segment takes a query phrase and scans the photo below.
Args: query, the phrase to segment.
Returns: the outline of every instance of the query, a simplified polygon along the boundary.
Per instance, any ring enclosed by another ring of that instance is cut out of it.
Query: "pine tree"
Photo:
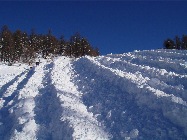
[[[183,35],[182,39],[182,43],[181,47],[183,50],[187,50],[187,35]]]
[[[50,54],[55,54],[59,52],[57,52],[58,50],[58,45],[59,45],[58,41],[54,35],[53,37],[51,30],[49,30],[47,35],[43,36],[43,43],[42,54],[43,58],[45,58]]]
[[[81,50],[82,48],[81,52],[81,56],[89,55],[92,56],[98,56],[99,54],[99,49],[98,48],[94,49],[90,44],[86,38],[82,38],[81,41]]]
[[[70,38],[71,51],[71,55],[75,57],[77,57],[81,56],[81,50],[82,50],[81,46],[82,48],[81,43],[81,37],[79,33],[77,33]]]
[[[91,51],[91,47],[88,41],[86,40],[88,39],[82,38],[81,41],[81,56],[89,55]]]
[[[175,48],[175,44],[173,40],[169,39],[168,39],[164,41],[164,48],[167,49],[174,49]]]
[[[42,56],[45,58],[49,55],[63,55],[73,57],[79,57],[87,55],[94,56],[100,55],[99,54],[99,52],[97,48],[95,49],[91,46],[87,39],[82,37],[79,33],[74,34],[70,39],[69,41],[65,41],[64,36],[59,39],[58,39],[54,36],[52,34],[51,30],[48,31],[48,34],[44,35],[39,35],[34,32],[34,30],[32,30],[30,35],[28,36],[26,32],[22,32],[21,30],[17,30],[13,33],[9,30],[7,26],[3,26],[3,27],[0,34],[0,60],[6,62],[13,63],[11,62],[17,61],[28,62],[36,57],[36,54],[41,54],[42,52]]]
[[[3,61],[3,38],[1,36],[2,32],[0,35],[0,59],[1,57],[0,61]]]
[[[28,62],[31,57],[32,59],[32,53],[33,53],[31,48],[29,46],[29,38],[26,32],[23,32],[22,35],[22,43],[23,53],[22,57],[24,62]]]
[[[23,48],[22,43],[22,32],[20,30],[16,30],[13,34],[14,48],[14,56],[15,60],[20,60],[21,56],[23,54],[23,50],[22,46]]]
[[[72,51],[73,53],[72,48],[72,46],[69,40],[68,43],[67,41],[64,49],[64,54],[65,56],[69,56],[72,57],[73,55]]]
[[[91,56],[94,56],[95,57],[100,55],[99,49],[97,48],[95,48]]]
[[[60,39],[59,43],[58,54],[61,55],[68,55],[66,53],[68,49],[68,47],[67,43],[64,38],[64,36],[61,36]]]
[[[181,42],[179,37],[177,35],[175,38],[175,43],[176,49],[180,50],[181,48]]]
[[[5,26],[2,27],[1,33],[0,37],[1,35],[1,61],[12,63],[14,61],[13,57],[14,49],[13,39],[11,31],[7,28],[9,27],[5,25]]]
[[[39,38],[36,34],[34,30],[34,29],[31,30],[31,34],[29,36],[29,47],[34,49],[32,50],[37,53],[39,50],[39,46],[38,48],[39,43],[38,45],[39,39]]]

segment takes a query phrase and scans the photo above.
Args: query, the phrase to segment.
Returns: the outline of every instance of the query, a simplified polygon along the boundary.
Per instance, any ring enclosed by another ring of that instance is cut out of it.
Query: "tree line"
[[[164,49],[174,49],[183,50],[187,50],[187,35],[184,35],[180,38],[179,36],[175,36],[175,38],[173,39],[168,38],[168,39],[164,41],[163,46],[164,44]]]
[[[63,36],[59,38],[59,39],[54,36],[50,30],[49,30],[47,34],[43,35],[44,34],[36,34],[34,30],[32,30],[30,34],[27,34],[27,33],[20,30],[16,30],[15,32],[10,31],[8,27],[6,25],[2,27],[0,34],[0,61],[2,62],[6,62],[13,63],[17,61],[20,62],[28,62],[31,60],[33,60],[40,55],[44,58],[46,58],[51,55],[56,56],[62,55],[66,56],[75,57],[79,57],[87,55],[94,56],[98,56],[99,52],[98,48],[95,48],[91,46],[87,39],[83,37],[78,33],[77,33],[72,36],[71,36],[69,40],[65,40]]]

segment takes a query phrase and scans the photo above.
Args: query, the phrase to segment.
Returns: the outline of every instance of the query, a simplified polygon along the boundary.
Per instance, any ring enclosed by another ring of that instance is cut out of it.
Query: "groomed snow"
[[[57,57],[52,61],[46,60],[42,60],[40,65],[32,68],[23,64],[18,64],[11,66],[0,64],[0,139],[5,140],[37,140],[35,139],[44,140],[50,139],[59,140],[106,140],[111,139],[115,140],[146,139],[187,139],[187,51],[167,50],[150,50],[146,51],[136,51],[129,53],[110,55],[95,57],[84,57],[76,59],[64,57]]]

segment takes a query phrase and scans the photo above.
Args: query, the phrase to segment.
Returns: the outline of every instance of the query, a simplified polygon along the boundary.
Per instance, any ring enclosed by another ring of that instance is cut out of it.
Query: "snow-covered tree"
[[[14,60],[13,53],[14,55],[14,45],[13,41],[12,32],[7,28],[9,27],[5,25],[4,27],[3,25],[0,36],[1,44],[0,42],[1,46],[1,61],[12,63]]]
[[[182,44],[181,48],[187,50],[187,35],[183,35],[182,40]]]
[[[23,34],[20,30],[16,30],[13,34],[14,48],[14,56],[15,60],[20,60],[21,57],[23,53],[23,49],[22,46],[23,48],[22,43],[23,43],[22,40],[22,34]]]

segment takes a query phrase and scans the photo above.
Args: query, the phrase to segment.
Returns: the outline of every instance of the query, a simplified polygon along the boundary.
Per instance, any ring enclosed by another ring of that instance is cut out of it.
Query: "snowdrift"
[[[148,51],[136,51],[129,53],[101,56],[93,58],[88,56],[77,59],[63,57],[59,57],[50,62],[43,60],[39,66],[30,68],[26,65],[8,66],[0,64],[0,139],[24,140],[27,139],[36,140],[34,139],[45,140],[49,139],[60,140],[64,139],[67,140],[75,139],[88,140],[106,140],[111,139],[116,140],[127,139],[187,139],[187,51],[171,50],[150,50]]]

